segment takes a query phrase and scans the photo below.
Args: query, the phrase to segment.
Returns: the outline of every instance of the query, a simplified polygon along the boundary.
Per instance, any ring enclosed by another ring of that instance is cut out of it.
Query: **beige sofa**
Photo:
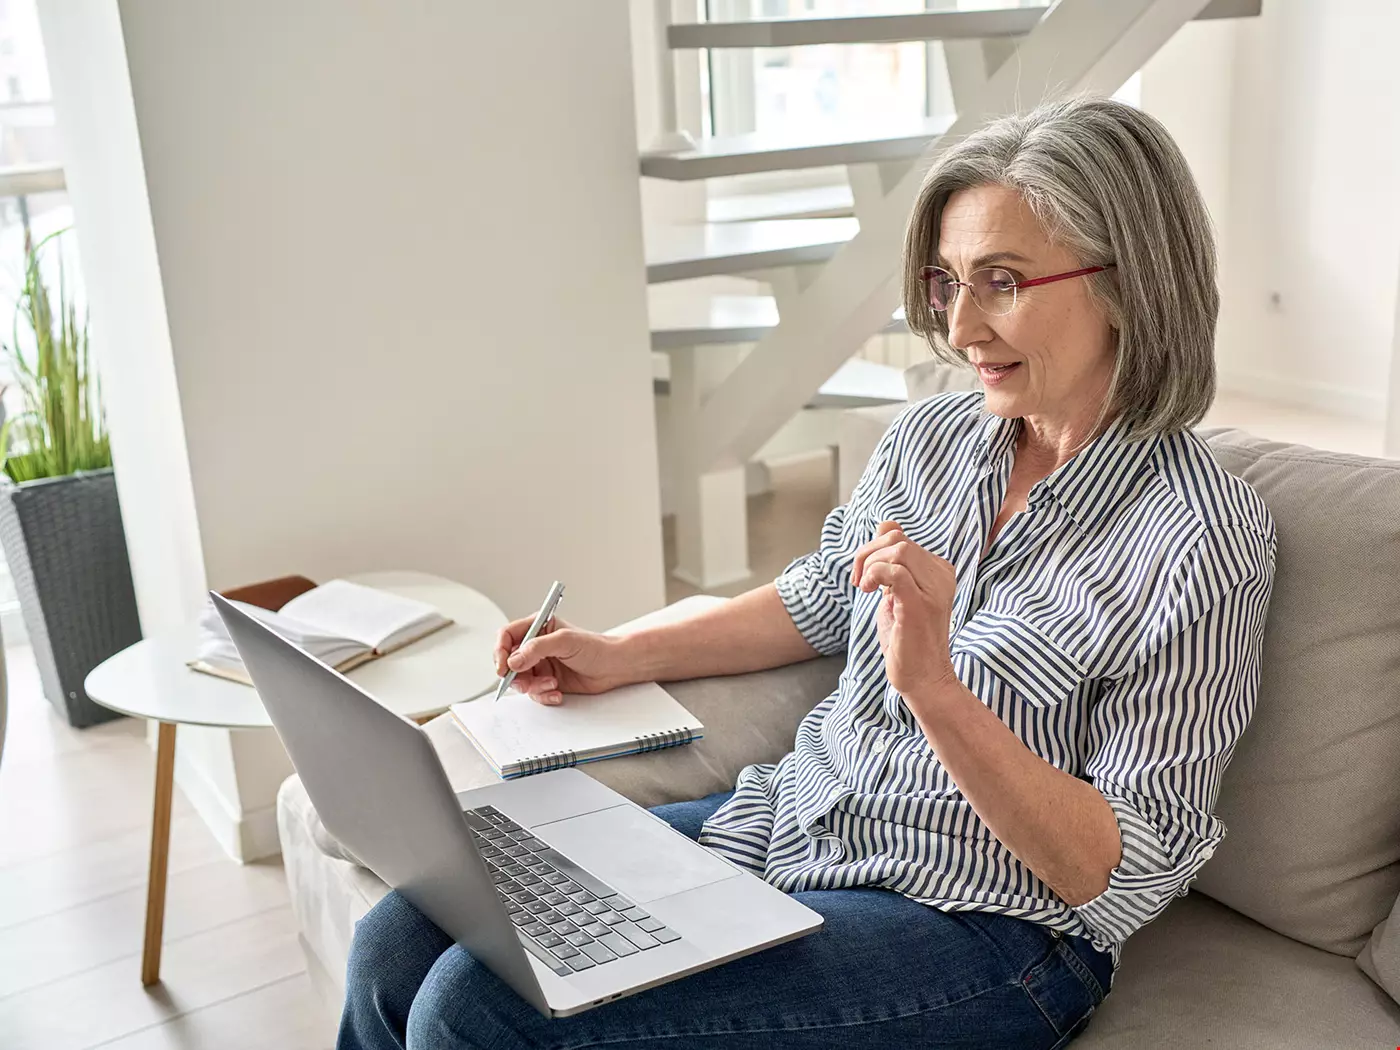
[[[1128,940],[1113,990],[1075,1046],[1086,1048],[1221,1048],[1376,1050],[1400,1045],[1400,673],[1400,464],[1268,443],[1238,431],[1207,435],[1221,463],[1253,484],[1274,512],[1279,535],[1278,570],[1266,636],[1265,667],[1257,712],[1230,765],[1216,808],[1230,832],[1189,893]],[[668,684],[667,688],[704,721],[708,735],[691,747],[594,764],[586,771],[646,806],[729,788],[747,762],[774,761],[790,749],[797,722],[836,685],[840,659],[824,658],[772,672]],[[354,922],[386,891],[378,879],[343,856],[321,827],[297,778],[292,777],[279,795],[279,826],[303,947],[328,1007],[335,1009]],[[490,782],[494,776],[446,718],[428,727],[455,787],[464,788]],[[859,409],[842,441],[842,467],[863,462],[893,412]],[[702,598],[679,603],[655,615],[685,616]]]

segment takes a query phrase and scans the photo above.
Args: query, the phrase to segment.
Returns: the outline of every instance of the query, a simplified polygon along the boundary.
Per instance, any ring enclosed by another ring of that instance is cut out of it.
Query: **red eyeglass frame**
[[[1115,268],[1117,264],[1105,264],[1107,265],[1083,268],[1052,275],[1014,282],[1011,287],[1017,290],[1025,288],[1048,284],[1081,276],[1085,276]],[[934,270],[953,275],[946,268],[935,266],[926,266],[920,269],[920,277],[927,287]],[[971,294],[971,286],[967,281],[956,281],[951,282],[959,287],[968,287]],[[1006,269],[1003,267],[989,266],[978,269]],[[930,304],[931,309],[938,309]],[[977,303],[974,295],[973,302]]]

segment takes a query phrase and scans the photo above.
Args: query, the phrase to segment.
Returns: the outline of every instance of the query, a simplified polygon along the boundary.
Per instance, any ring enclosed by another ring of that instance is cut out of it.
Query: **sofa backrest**
[[[1400,463],[1265,441],[1240,430],[1201,430],[1222,466],[1251,484],[1273,513],[1278,535],[1276,579],[1267,618],[1260,690],[1255,714],[1225,773],[1216,810],[1229,832],[1192,887],[1288,937],[1354,958],[1400,894]]]

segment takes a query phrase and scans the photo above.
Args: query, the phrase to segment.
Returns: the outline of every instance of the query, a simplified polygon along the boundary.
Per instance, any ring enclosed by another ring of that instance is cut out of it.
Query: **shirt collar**
[[[1140,439],[1129,438],[1126,420],[1120,415],[1093,441],[1055,471],[1032,486],[1028,496],[1028,508],[1033,509],[1052,498],[1084,532],[1091,531],[1116,508],[1157,447],[1158,439],[1155,435]],[[989,414],[979,440],[981,471],[985,471],[1002,462],[1012,451],[1024,424],[1020,418],[1008,419]]]

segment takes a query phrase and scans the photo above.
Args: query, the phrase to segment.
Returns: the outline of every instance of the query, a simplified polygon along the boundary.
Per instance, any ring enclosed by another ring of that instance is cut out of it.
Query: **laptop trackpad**
[[[625,805],[536,826],[532,829],[562,853],[636,903],[645,903],[737,875],[735,868],[640,809]]]

